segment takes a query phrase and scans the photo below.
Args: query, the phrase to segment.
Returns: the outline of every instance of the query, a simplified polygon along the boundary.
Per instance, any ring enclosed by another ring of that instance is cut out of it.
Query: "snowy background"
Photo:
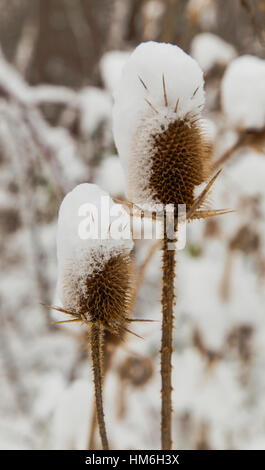
[[[64,195],[78,183],[95,182],[114,197],[125,198],[125,181],[113,140],[112,129],[112,93],[128,54],[141,42],[152,39],[177,44],[197,60],[205,73],[206,89],[205,123],[214,141],[216,166],[224,169],[211,194],[212,208],[236,208],[236,213],[192,224],[188,228],[186,248],[178,254],[176,290],[177,296],[174,341],[174,447],[182,449],[265,449],[265,84],[265,0],[223,2],[219,0],[112,0],[23,0],[0,0],[0,301],[0,449],[84,449],[88,447],[93,419],[93,385],[85,333],[77,327],[52,325],[53,314],[38,302],[54,303],[57,274],[56,249],[56,229],[58,208]],[[135,317],[156,319],[157,323],[135,324],[134,328],[145,340],[131,337],[117,348],[110,346],[111,367],[105,378],[105,412],[111,447],[115,449],[158,449],[160,445],[160,381],[159,377],[160,321],[160,253],[155,250],[146,270],[135,307]],[[152,241],[135,241],[136,264],[140,269],[152,248]],[[99,446],[97,433],[94,446]]]

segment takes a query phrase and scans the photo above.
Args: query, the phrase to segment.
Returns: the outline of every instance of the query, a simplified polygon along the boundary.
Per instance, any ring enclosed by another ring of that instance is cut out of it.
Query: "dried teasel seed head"
[[[86,322],[97,323],[114,334],[122,334],[126,327],[126,322],[129,315],[134,290],[133,273],[133,263],[131,252],[133,245],[131,238],[127,239],[128,233],[121,232],[121,239],[112,239],[109,229],[109,238],[100,238],[100,229],[96,238],[89,237],[85,239],[80,238],[80,233],[78,229],[82,220],[80,216],[80,207],[88,203],[98,209],[100,215],[102,197],[107,198],[110,209],[115,205],[109,196],[96,185],[84,184],[78,186],[66,196],[61,206],[59,215],[57,243],[58,261],[58,295],[65,309],[73,313],[76,318]],[[90,213],[91,218],[97,218],[97,214]]]
[[[114,119],[114,135],[117,147],[126,171],[128,184],[128,198],[138,205],[148,204],[186,204],[188,210],[194,204],[196,188],[209,178],[211,170],[212,145],[201,115],[201,111],[204,104],[203,74],[197,63],[179,48],[173,45],[148,42],[138,46],[123,69],[123,73],[115,94]]]
[[[84,276],[83,271],[79,274],[74,275],[73,268],[66,273],[64,280],[64,297],[67,309],[74,307],[75,312],[90,322],[98,322],[112,333],[121,335],[126,325],[126,320],[130,314],[130,308],[133,296],[133,263],[132,258],[129,254],[123,253],[118,254],[114,253],[107,261],[103,260],[99,252],[94,252],[92,256],[95,261],[92,273]]]
[[[200,185],[209,177],[209,161],[211,154],[211,148],[208,143],[204,140],[199,123],[192,123],[194,121],[176,120],[168,125],[167,129],[158,134],[153,137],[153,154],[151,158],[151,172],[149,185],[152,190],[153,196],[156,200],[164,204],[174,204],[175,208],[179,204],[186,204],[188,210],[194,204],[195,197],[194,190],[196,186]]]

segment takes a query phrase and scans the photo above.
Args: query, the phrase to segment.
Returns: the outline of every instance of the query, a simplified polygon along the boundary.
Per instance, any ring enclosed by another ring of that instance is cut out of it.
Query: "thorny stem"
[[[172,446],[172,404],[171,400],[172,384],[171,372],[172,368],[171,360],[172,354],[173,325],[174,317],[174,288],[175,266],[176,262],[175,257],[175,244],[172,243],[165,234],[163,242],[163,276],[162,280],[163,284],[162,291],[162,311],[163,315],[162,328],[161,361],[162,398],[161,409],[161,444],[163,450],[170,450]],[[170,244],[170,249],[168,249],[168,244]]]
[[[96,442],[97,420],[97,414],[96,403],[93,403],[92,416],[88,440],[88,449],[91,450],[95,450],[96,448]],[[112,357],[114,352],[114,350],[109,350],[107,346],[107,342],[105,338],[104,344],[103,355],[103,360],[100,362],[104,364],[104,373],[102,379],[102,389],[104,385],[104,380],[109,370],[110,370]]]
[[[103,382],[102,351],[102,332],[99,324],[93,323],[91,326],[91,350],[93,373],[94,377],[95,397],[96,406],[97,412],[97,418],[98,424],[103,450],[108,450],[109,448],[105,424],[103,406],[102,386]]]

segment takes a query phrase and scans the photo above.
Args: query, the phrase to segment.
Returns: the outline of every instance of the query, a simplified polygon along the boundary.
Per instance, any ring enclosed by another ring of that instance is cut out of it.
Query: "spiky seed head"
[[[198,124],[183,120],[177,120],[169,124],[168,128],[153,137],[154,143],[154,153],[151,158],[152,162],[151,170],[150,183],[155,199],[164,204],[173,204],[176,208],[178,204],[185,204],[189,210],[195,200],[194,193],[195,187],[200,185],[209,177],[209,162],[211,154],[211,147],[203,138],[201,129]]]
[[[59,215],[57,244],[59,270],[58,283],[58,295],[65,309],[73,314],[75,318],[88,323],[97,323],[114,334],[120,334],[125,330],[125,326],[132,302],[134,286],[133,277],[133,261],[131,253],[133,246],[132,240],[125,237],[120,239],[112,239],[110,233],[108,238],[100,238],[100,230],[96,239],[80,239],[78,228],[81,221],[78,215],[80,206],[86,203],[93,203],[99,210],[102,203],[101,197],[107,194],[94,185],[84,184],[79,186],[66,196],[62,204]],[[109,197],[109,206],[113,208],[114,203]]]
[[[68,300],[68,309],[73,302],[75,309],[76,315],[82,317],[89,322],[98,322],[110,332],[114,334],[122,334],[126,323],[126,319],[130,316],[130,309],[133,293],[133,263],[132,258],[129,254],[121,253],[109,258],[104,264],[102,269],[100,260],[93,273],[83,277],[75,276],[75,281],[70,283],[66,280],[65,287],[65,293]]]
[[[114,133],[116,144],[124,164],[128,182],[128,198],[139,205],[150,204],[186,204],[188,210],[195,201],[195,189],[209,178],[211,170],[212,145],[204,121],[201,117],[201,111],[204,104],[203,74],[198,64],[178,47],[167,44],[148,42],[138,46],[124,67],[122,77],[115,95],[114,118]]]

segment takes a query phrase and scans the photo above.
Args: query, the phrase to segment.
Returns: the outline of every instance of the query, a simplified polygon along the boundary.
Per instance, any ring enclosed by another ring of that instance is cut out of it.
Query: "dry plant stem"
[[[102,333],[100,325],[94,322],[91,326],[91,350],[93,373],[94,377],[95,397],[97,413],[97,419],[103,450],[108,450],[109,448],[105,424],[103,406],[102,385],[103,385],[102,350]]]
[[[96,433],[97,425],[97,414],[96,405],[97,404],[93,403],[93,407],[92,414],[91,424],[89,432],[88,443],[88,449],[91,450],[96,450],[95,433]]]
[[[92,416],[91,423],[89,432],[88,441],[88,449],[91,450],[95,450],[97,449],[96,442],[97,420],[97,413],[96,404],[95,402],[93,403]],[[107,354],[106,349],[104,346],[103,354],[104,354],[103,360],[104,366],[104,375],[102,378],[102,387],[104,387],[104,382],[106,375],[110,369],[112,356],[113,354],[113,350],[111,353]],[[105,340],[105,345],[106,347],[106,342]]]
[[[170,248],[174,247],[171,239],[170,241],[165,235],[163,243],[163,276],[162,299],[162,311],[163,315],[162,328],[161,363],[162,396],[161,411],[161,445],[163,450],[170,450],[172,446],[172,404],[171,400],[172,384],[171,372],[172,368],[171,360],[172,354],[173,325],[174,317],[174,289],[175,267],[176,262],[175,257],[175,248],[173,249],[168,249],[168,244],[170,244]]]

